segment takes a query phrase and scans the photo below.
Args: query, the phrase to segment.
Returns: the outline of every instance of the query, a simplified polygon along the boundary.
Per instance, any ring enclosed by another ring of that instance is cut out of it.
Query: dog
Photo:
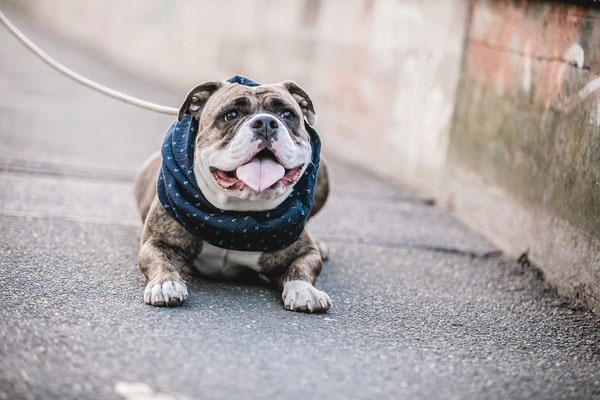
[[[257,213],[268,216],[294,194],[299,181],[313,164],[309,129],[317,120],[312,100],[304,90],[293,81],[255,86],[230,81],[208,81],[195,87],[188,93],[179,111],[178,121],[189,119],[198,132],[189,147],[193,158],[193,176],[197,187],[210,205],[225,214],[230,212],[241,217]],[[187,268],[209,278],[236,279],[250,273],[267,279],[279,287],[285,310],[305,312],[326,312],[332,305],[330,297],[313,286],[322,269],[327,250],[324,244],[315,240],[301,223],[289,228],[300,228],[294,241],[276,249],[246,251],[221,247],[192,232],[198,225],[182,225],[167,201],[162,202],[157,191],[157,178],[160,186],[164,166],[162,154],[158,151],[145,162],[135,181],[134,190],[137,207],[143,222],[138,263],[147,281],[144,297],[145,303],[155,306],[179,306],[189,297],[186,283],[181,276],[182,268]],[[326,162],[321,158],[314,186],[314,196],[307,197],[313,202],[307,218],[314,216],[323,206],[329,194],[329,180]],[[261,243],[273,244],[282,235],[274,234]]]

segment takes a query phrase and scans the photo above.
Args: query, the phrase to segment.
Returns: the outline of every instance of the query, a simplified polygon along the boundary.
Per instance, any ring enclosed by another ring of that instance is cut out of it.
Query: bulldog
[[[187,95],[179,111],[178,122],[188,119],[192,130],[197,129],[194,139],[184,151],[190,151],[194,183],[210,206],[220,212],[205,215],[205,220],[219,218],[220,213],[234,215],[232,226],[258,212],[268,220],[257,227],[269,226],[269,214],[283,213],[283,226],[277,231],[251,243],[253,247],[264,244],[266,250],[243,250],[217,240],[220,230],[213,233],[214,241],[203,237],[204,221],[182,224],[176,217],[195,217],[196,213],[174,210],[175,205],[160,198],[161,192],[157,192],[157,179],[168,191],[171,183],[162,182],[165,165],[160,152],[155,153],[144,164],[135,181],[135,198],[143,223],[138,263],[148,283],[143,295],[145,303],[155,306],[178,306],[187,300],[188,290],[181,274],[183,267],[208,278],[234,279],[257,274],[269,280],[281,290],[284,309],[292,311],[309,312],[326,312],[332,305],[329,296],[313,286],[326,257],[326,247],[311,236],[303,224],[293,222],[286,228],[287,210],[281,210],[287,199],[300,194],[295,188],[314,166],[311,138],[304,123],[313,126],[317,120],[312,100],[304,90],[293,81],[265,85],[251,86],[237,82],[214,81],[197,85]],[[311,173],[317,182],[306,190],[313,208],[307,208],[309,219],[323,207],[329,192],[327,166],[322,158],[319,169]],[[276,248],[289,231],[293,241]],[[179,181],[182,186],[192,185],[183,177]],[[174,202],[181,201],[179,193],[174,193]],[[297,229],[297,237],[292,236],[293,229]],[[187,199],[183,205],[191,205]]]

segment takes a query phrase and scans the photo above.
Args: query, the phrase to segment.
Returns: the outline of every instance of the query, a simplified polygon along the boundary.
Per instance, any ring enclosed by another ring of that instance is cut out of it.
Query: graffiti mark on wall
[[[600,76],[591,81],[580,90],[577,94],[578,97],[582,102],[592,94],[597,92],[600,88]],[[590,123],[597,124],[595,125],[600,126],[600,101],[597,101],[595,112],[592,113],[590,117]]]

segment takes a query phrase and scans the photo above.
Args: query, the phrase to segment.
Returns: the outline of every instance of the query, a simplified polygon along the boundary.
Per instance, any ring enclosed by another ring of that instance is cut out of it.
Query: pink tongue
[[[237,178],[244,182],[248,186],[256,192],[261,192],[271,186],[278,181],[285,175],[285,168],[270,158],[263,158],[255,157],[249,162],[237,168],[236,172]]]

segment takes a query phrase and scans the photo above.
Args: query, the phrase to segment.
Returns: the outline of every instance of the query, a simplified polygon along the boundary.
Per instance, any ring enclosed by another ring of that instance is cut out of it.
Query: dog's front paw
[[[285,283],[282,295],[285,310],[307,312],[324,312],[330,309],[332,305],[332,303],[328,295],[324,292],[317,289],[308,282],[300,280],[293,280]]]
[[[188,297],[188,292],[185,284],[183,281],[163,280],[156,278],[147,284],[144,294],[144,300],[146,304],[150,304],[154,306],[165,306],[169,307],[181,305]]]

